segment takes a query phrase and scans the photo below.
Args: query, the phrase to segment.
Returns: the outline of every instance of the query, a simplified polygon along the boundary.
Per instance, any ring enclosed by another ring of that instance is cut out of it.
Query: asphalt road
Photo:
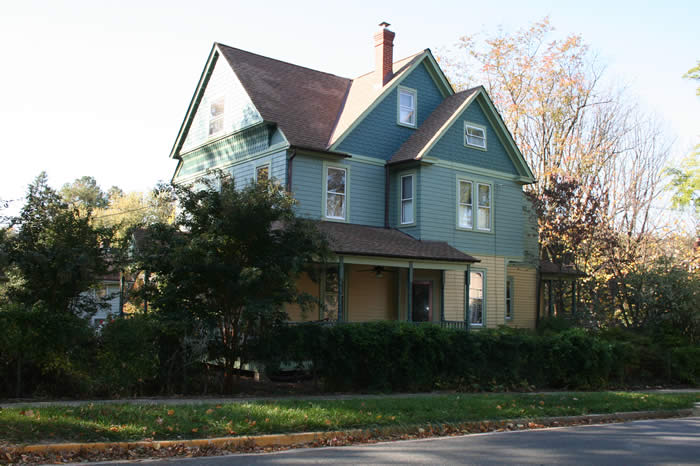
[[[180,459],[157,462],[184,466],[223,465],[293,464],[511,464],[560,464],[593,465],[682,464],[700,464],[700,417],[690,418],[636,421],[626,423],[484,434],[331,448],[300,449],[264,454],[243,454],[215,457]],[[114,464],[134,464],[130,463],[109,463]]]

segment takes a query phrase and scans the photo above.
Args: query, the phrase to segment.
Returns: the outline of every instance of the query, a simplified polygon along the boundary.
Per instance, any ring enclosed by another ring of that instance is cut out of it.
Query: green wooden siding
[[[417,168],[409,170],[392,171],[390,178],[390,203],[389,220],[391,228],[396,228],[416,238],[420,238],[420,231],[422,208],[422,203],[424,188],[420,181],[421,168]],[[415,191],[414,195],[415,211],[415,225],[407,226],[400,225],[400,197],[401,175],[413,173],[415,177]]]
[[[523,209],[523,196],[522,187],[515,182],[462,172],[442,167],[424,165],[421,169],[420,184],[423,188],[421,191],[419,224],[420,230],[420,239],[446,241],[451,245],[468,253],[523,257],[525,213]],[[493,222],[491,232],[465,231],[456,229],[457,213],[457,176],[476,182],[490,183],[492,187],[492,214]]]
[[[297,215],[308,218],[321,219],[322,207],[323,160],[316,158],[297,154],[292,161],[292,192],[298,203],[295,208]]]
[[[408,139],[416,129],[397,124],[397,89],[394,89],[351,132],[338,147],[338,151],[364,155],[388,160],[407,138]],[[422,124],[429,115],[443,100],[442,94],[427,70],[424,64],[420,64],[410,75],[405,77],[401,83],[402,86],[417,89],[418,125]]]
[[[517,175],[517,170],[506,150],[495,132],[478,101],[475,101],[465,109],[459,117],[455,119],[453,124],[427,154],[427,156],[449,161],[465,164],[487,169],[500,171],[508,174]],[[470,121],[486,128],[487,142],[487,151],[464,146],[464,121]]]
[[[349,221],[353,223],[374,226],[384,226],[384,192],[385,170],[383,166],[353,161],[349,159],[332,162],[325,159],[302,155],[297,155],[293,160],[292,172],[293,176],[292,185],[293,194],[298,203],[296,209],[298,214],[305,217],[321,219],[323,215],[323,197],[324,181],[323,167],[324,161],[329,165],[340,165],[348,167],[348,189]]]
[[[186,178],[203,174],[208,170],[245,159],[265,151],[269,148],[269,126],[259,125],[208,144],[182,156],[182,164],[177,179]]]

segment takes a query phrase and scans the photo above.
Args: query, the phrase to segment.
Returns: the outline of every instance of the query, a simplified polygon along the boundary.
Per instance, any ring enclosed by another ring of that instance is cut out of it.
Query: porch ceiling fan
[[[395,273],[398,271],[394,270],[389,270],[387,269],[383,266],[374,266],[373,268],[369,269],[363,269],[358,271],[361,272],[373,272],[377,278],[382,278],[384,273],[387,272],[391,273]]]

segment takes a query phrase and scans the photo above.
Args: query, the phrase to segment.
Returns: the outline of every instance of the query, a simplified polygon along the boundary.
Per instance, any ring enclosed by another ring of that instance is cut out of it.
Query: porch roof
[[[319,225],[319,230],[327,236],[330,247],[337,255],[371,256],[410,259],[470,263],[479,262],[479,260],[454,248],[445,242],[418,240],[407,234],[392,228],[384,228],[353,224],[322,221]]]

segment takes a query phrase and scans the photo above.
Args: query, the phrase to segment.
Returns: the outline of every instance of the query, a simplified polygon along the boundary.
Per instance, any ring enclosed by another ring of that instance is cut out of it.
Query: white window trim
[[[399,86],[397,92],[397,124],[401,126],[412,128],[417,128],[417,113],[418,109],[417,96],[417,90],[415,89],[402,86]],[[413,123],[406,123],[401,121],[401,92],[412,94],[413,98],[413,106],[414,104],[413,113]]]
[[[486,327],[487,307],[487,273],[486,269],[476,268],[471,268],[470,272],[469,289],[469,299],[472,300],[471,293],[472,282],[471,277],[471,273],[478,273],[482,274],[482,319],[481,323],[471,323],[471,308],[469,302],[469,326],[479,328]]]
[[[490,232],[492,229],[493,217],[492,213],[493,199],[493,186],[488,183],[484,183],[479,182],[475,183],[476,188],[474,192],[477,196],[476,197],[476,215],[473,214],[474,225],[476,230],[484,232]],[[478,195],[480,186],[487,186],[489,189],[489,203],[488,207],[481,207]],[[489,213],[489,228],[483,228],[479,227],[479,210],[480,208],[488,209]],[[471,199],[474,200],[474,197]]]
[[[225,128],[226,101],[225,96],[224,96],[219,96],[212,99],[207,103],[209,104],[208,111],[208,119],[207,132],[208,138],[212,138],[216,137],[220,135],[224,132]],[[214,103],[220,101],[218,100],[223,100],[224,105],[224,109],[222,113],[218,116],[212,117],[211,112],[211,108]],[[211,127],[211,123],[216,120],[221,120],[222,122],[221,128],[219,131],[212,133],[209,132]]]
[[[488,150],[487,149],[487,130],[485,126],[468,121],[464,121],[464,146],[477,149],[484,151]],[[484,137],[484,145],[482,146],[468,142],[467,132],[469,128],[478,129],[483,131]]]
[[[506,321],[512,321],[514,316],[515,280],[513,276],[507,276],[506,279],[504,316]],[[511,312],[510,316],[507,315],[508,303],[510,301],[510,308]],[[508,288],[510,285],[510,299],[508,297]]]
[[[476,179],[458,174],[456,179],[455,214],[455,229],[463,231],[468,231],[487,234],[491,234],[495,233],[494,216],[494,185],[492,182],[480,181]],[[472,184],[472,227],[464,227],[460,225],[460,214],[459,210],[460,204],[460,182],[468,182]],[[489,217],[490,225],[490,229],[478,228],[478,211],[479,207],[478,190],[479,185],[489,186],[490,196]]]
[[[254,176],[253,178],[256,183],[258,182],[258,170],[261,168],[267,167],[268,171],[268,181],[272,180],[271,164],[269,161],[255,166],[254,171]]]
[[[324,162],[323,165],[322,194],[322,203],[321,207],[323,219],[328,221],[343,222],[349,222],[350,214],[349,216],[350,208],[350,167],[342,164],[335,164]],[[332,217],[327,215],[328,176],[328,170],[331,169],[345,170],[345,204],[344,217]]]
[[[416,217],[417,210],[416,205],[416,172],[409,172],[400,175],[399,184],[399,222],[401,226],[409,226],[416,225],[417,220]],[[412,189],[412,196],[410,199],[412,203],[413,217],[413,222],[404,222],[403,215],[403,203],[405,199],[403,197],[403,179],[407,177],[411,177]]]

